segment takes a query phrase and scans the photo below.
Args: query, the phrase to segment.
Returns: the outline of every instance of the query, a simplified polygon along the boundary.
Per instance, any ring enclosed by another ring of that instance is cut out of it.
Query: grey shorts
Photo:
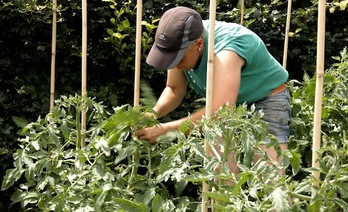
[[[290,131],[289,126],[291,114],[290,107],[290,98],[289,93],[287,88],[281,92],[277,94],[271,96],[265,97],[265,98],[254,103],[256,110],[262,110],[264,114],[262,119],[268,123],[267,133],[274,135],[279,141],[279,143],[287,143],[288,139],[290,135]],[[265,140],[266,144],[270,140]]]

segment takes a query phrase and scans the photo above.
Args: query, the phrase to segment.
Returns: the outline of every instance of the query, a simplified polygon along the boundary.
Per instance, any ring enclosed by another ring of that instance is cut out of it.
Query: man
[[[261,39],[254,33],[248,29],[238,24],[216,21],[215,30],[213,85],[213,111],[218,110],[223,104],[254,104],[257,110],[263,109],[264,115],[263,119],[269,124],[268,132],[275,135],[279,141],[281,149],[287,149],[287,142],[289,135],[290,108],[289,95],[285,84],[289,75],[269,52]],[[206,93],[206,81],[207,69],[209,21],[202,21],[201,16],[195,11],[186,7],[175,7],[165,12],[161,18],[155,37],[155,41],[150,51],[146,61],[151,66],[161,69],[167,69],[167,81],[166,86],[153,109],[159,117],[163,117],[178,107],[185,96],[188,82],[198,94],[204,97]],[[177,129],[189,117],[185,117],[178,120],[159,124],[153,127],[140,130],[135,133],[140,138],[155,144],[157,138],[169,131]],[[190,118],[194,121],[200,120],[205,113],[205,107],[191,114]],[[276,159],[277,155],[273,148],[266,149],[266,144],[261,144],[261,148],[266,150],[271,158]],[[254,161],[260,159],[255,157]]]

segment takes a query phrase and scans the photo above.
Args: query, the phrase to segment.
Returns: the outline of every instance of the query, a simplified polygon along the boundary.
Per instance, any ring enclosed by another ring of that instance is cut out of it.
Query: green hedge
[[[18,145],[17,138],[20,127],[47,113],[49,109],[49,101],[51,54],[51,2],[46,0],[10,1],[0,0],[0,130],[0,137],[1,169],[4,170],[12,166],[11,155]],[[88,57],[87,61],[88,77],[88,95],[95,97],[97,101],[102,101],[108,107],[133,103],[135,42],[136,1],[121,1],[111,0],[88,2]],[[58,9],[56,71],[56,99],[61,96],[80,92],[81,82],[81,9],[80,1],[72,0],[58,1]],[[312,76],[315,70],[317,11],[316,0],[311,1],[294,1],[293,6],[291,24],[291,30],[295,34],[289,39],[288,68],[291,78],[302,81],[302,77],[305,72]],[[270,51],[278,60],[282,62],[284,33],[287,1],[268,1],[246,1],[245,25],[256,32],[265,41]],[[199,1],[187,0],[183,1],[145,0],[143,7],[143,20],[148,23],[143,26],[142,51],[142,71],[141,78],[148,83],[158,97],[165,84],[165,70],[155,70],[145,64],[144,60],[151,44],[158,18],[165,10],[178,5],[188,6],[197,9],[205,19],[209,14],[208,1]],[[337,55],[347,43],[347,20],[347,9],[343,10],[336,6],[336,12],[327,14],[325,58],[326,69],[333,63],[331,55]],[[239,1],[220,0],[217,6],[217,19],[235,22],[239,22]],[[189,99],[194,99],[198,96],[190,90],[181,107],[166,119],[175,118],[186,114],[201,103],[197,102],[192,103]],[[9,195],[1,192],[1,199],[5,199]]]

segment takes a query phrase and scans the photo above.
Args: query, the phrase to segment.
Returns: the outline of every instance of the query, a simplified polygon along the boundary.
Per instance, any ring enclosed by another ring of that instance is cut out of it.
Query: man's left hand
[[[162,123],[160,123],[156,125],[155,126],[136,131],[136,133],[135,133],[138,138],[141,139],[148,141],[148,143],[152,144],[156,144],[158,138],[162,135],[166,134],[168,132]]]

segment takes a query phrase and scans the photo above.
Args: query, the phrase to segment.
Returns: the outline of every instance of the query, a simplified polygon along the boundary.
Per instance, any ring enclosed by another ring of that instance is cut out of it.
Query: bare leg
[[[276,160],[278,163],[279,168],[280,166],[283,158],[281,157],[277,159],[277,154],[276,150],[272,147],[271,147],[267,149],[266,144],[262,144],[258,146],[265,151],[272,160]],[[254,156],[254,160],[253,158],[254,163],[255,163],[263,157],[263,156],[257,153],[255,149]],[[287,143],[283,143],[279,145],[282,152],[288,148],[288,144]],[[285,170],[280,171],[285,175]]]
[[[241,171],[234,160],[234,153],[232,152],[230,152],[227,159],[227,164],[232,174],[233,172],[236,175]],[[218,145],[214,145],[215,153],[219,155],[218,157],[222,157],[223,155],[223,154],[219,149]],[[221,166],[220,164],[215,171],[220,172]],[[218,142],[224,142],[221,138]],[[233,142],[230,144],[233,146],[236,144]]]

